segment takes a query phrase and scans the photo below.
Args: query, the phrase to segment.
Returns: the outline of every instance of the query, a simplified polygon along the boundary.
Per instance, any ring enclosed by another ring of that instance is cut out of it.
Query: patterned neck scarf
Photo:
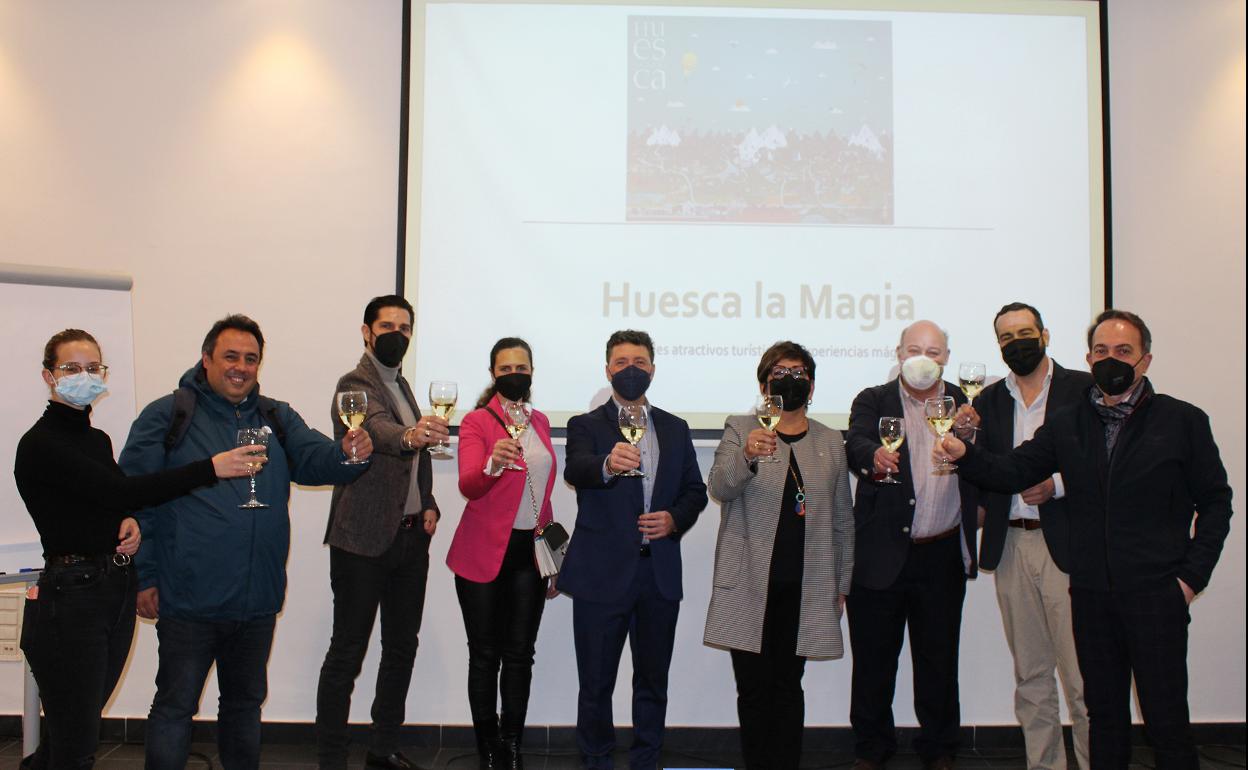
[[[1104,403],[1104,395],[1098,387],[1091,387],[1089,397],[1104,426],[1107,450],[1108,455],[1112,457],[1119,434],[1126,421],[1138,407],[1142,403],[1154,393],[1148,378],[1142,378],[1127,397],[1116,404],[1108,405]]]

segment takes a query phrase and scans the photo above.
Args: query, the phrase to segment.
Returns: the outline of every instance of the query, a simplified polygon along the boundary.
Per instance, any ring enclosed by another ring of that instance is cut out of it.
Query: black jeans
[[[184,770],[189,755],[193,722],[210,669],[215,661],[219,691],[217,727],[218,758],[224,770],[258,768],[261,742],[261,707],[267,695],[267,668],[275,627],[275,614],[243,621],[209,621],[191,620],[162,615],[157,622],[159,658],[155,695],[148,719],[145,738],[145,767],[149,770]]]
[[[1154,747],[1157,770],[1199,769],[1199,759],[1191,730],[1187,692],[1188,684],[1187,657],[1189,613],[1186,600],[1176,579],[1169,586],[1157,591],[1115,592],[1071,588],[1072,620],[1077,658],[1084,681],[1084,696],[1088,711],[1090,764],[1098,770],[1125,770],[1131,758],[1131,683],[1133,674],[1147,737]]]
[[[378,557],[360,556],[335,547],[330,548],[330,580],[334,597],[332,638],[321,669],[318,683],[316,729],[321,766],[345,766],[349,741],[348,726],[351,696],[366,653],[379,609],[381,617],[381,656],[371,714],[373,726],[371,749],[374,754],[387,755],[399,750],[399,731],[404,719],[406,702],[422,620],[429,562],[429,536],[419,527],[398,530],[390,547]]]
[[[117,684],[132,644],[135,622],[136,583],[132,567],[116,567],[107,556],[94,563],[46,569],[40,577],[38,598],[25,604],[21,646],[38,685],[45,715],[45,735],[31,766],[43,768],[92,768],[99,737],[101,712]]]
[[[489,739],[491,726],[499,721],[502,734],[519,737],[524,727],[529,698],[536,639],[545,602],[546,580],[540,576],[535,565],[533,530],[512,530],[499,575],[489,583],[478,583],[456,576],[455,583],[466,631],[469,649],[468,692],[470,707],[479,740]],[[497,715],[501,695],[501,723]]]
[[[797,770],[801,757],[804,720],[804,693],[801,685],[806,659],[796,654],[801,602],[801,584],[773,584],[769,586],[760,653],[732,649],[731,654],[738,695],[737,702],[743,755],[747,770]]]
[[[896,751],[896,735],[892,707],[895,691],[898,660],[907,626],[913,670],[914,709],[921,728],[912,745],[924,763],[955,754],[959,743],[960,708],[958,674],[959,637],[966,581],[959,536],[911,547],[898,579],[886,589],[876,590],[854,584],[847,601],[848,621],[853,657],[850,716],[855,735],[855,754],[859,758],[882,763]]]

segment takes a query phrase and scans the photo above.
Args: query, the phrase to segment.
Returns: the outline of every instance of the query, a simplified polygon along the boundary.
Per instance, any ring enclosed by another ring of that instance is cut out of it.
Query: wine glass
[[[236,446],[240,447],[249,446],[256,446],[260,448],[248,453],[253,456],[264,456],[267,452],[267,447],[271,433],[267,426],[258,428],[243,428],[238,430],[236,437]],[[250,485],[250,493],[249,500],[237,507],[247,509],[267,508],[271,506],[258,500],[256,496],[256,484],[255,479],[256,473],[262,466],[262,462],[248,462]]]
[[[433,414],[449,421],[454,413],[457,400],[457,383],[449,381],[431,381],[429,388],[429,396]],[[429,452],[432,457],[451,458],[455,456],[448,443],[444,439],[434,446]]]
[[[782,416],[783,408],[783,399],[780,395],[760,394],[756,400],[755,409],[755,415],[761,427],[768,431],[774,432]],[[774,454],[759,457],[757,462],[766,463],[775,463],[780,461]]]
[[[895,417],[880,417],[879,422],[879,433],[880,439],[885,449],[890,452],[897,452],[905,440],[905,423],[903,418]],[[879,483],[890,484],[897,484],[902,483],[892,476],[892,472],[889,468]]]
[[[618,418],[620,430],[626,440],[635,447],[639,444],[647,429],[647,416],[643,405],[632,404],[621,406]],[[645,473],[638,468],[618,474],[626,477],[645,477]]]
[[[349,431],[359,429],[364,422],[367,412],[367,394],[362,391],[341,391],[336,394],[336,400],[340,419]],[[357,458],[355,446],[353,444],[351,457],[341,464],[364,464],[368,461]]]
[[[966,362],[959,365],[959,386],[971,404],[984,388],[986,376],[986,365],[982,363]]]
[[[938,437],[938,443],[952,429],[956,406],[954,398],[949,396],[926,399],[924,403],[924,411],[927,422]],[[935,467],[939,470],[950,470],[957,469],[955,465],[945,460]]]
[[[531,407],[523,402],[506,402],[505,407],[506,414],[510,421],[504,426],[511,438],[518,441],[528,428],[531,414]],[[513,461],[503,468],[509,470],[525,470],[524,466],[519,465]]]

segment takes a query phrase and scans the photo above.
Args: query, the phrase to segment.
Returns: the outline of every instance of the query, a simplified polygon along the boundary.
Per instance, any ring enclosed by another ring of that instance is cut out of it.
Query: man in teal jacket
[[[119,463],[128,474],[148,473],[206,457],[235,445],[238,429],[269,427],[268,462],[256,476],[256,497],[269,508],[239,508],[249,497],[247,479],[224,482],[137,514],[146,538],[136,561],[140,585],[138,612],[143,617],[158,618],[159,662],[156,693],[146,728],[146,766],[155,770],[184,767],[188,758],[192,723],[210,666],[216,662],[219,683],[218,740],[220,759],[226,768],[256,767],[259,761],[260,707],[267,694],[267,664],[277,612],[282,608],[286,585],[285,565],[289,543],[288,499],[290,482],[311,485],[348,484],[369,466],[343,464],[350,453],[365,460],[372,453],[372,441],[364,430],[349,431],[340,444],[308,426],[288,404],[260,396],[257,381],[264,340],[258,325],[246,316],[232,315],[215,323],[203,342],[202,360],[182,377],[179,390],[148,405],[133,424]]]

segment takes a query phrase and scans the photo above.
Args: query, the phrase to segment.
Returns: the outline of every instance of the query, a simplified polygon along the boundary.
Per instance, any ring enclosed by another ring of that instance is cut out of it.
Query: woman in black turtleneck
[[[136,581],[129,561],[141,543],[138,523],[126,512],[160,503],[217,481],[247,475],[248,447],[237,448],[206,460],[146,476],[126,477],[116,464],[109,435],[90,426],[90,404],[106,390],[107,367],[102,364],[98,342],[85,330],[67,329],[52,337],[45,346],[42,377],[50,389],[50,402],[42,418],[19,440],[14,469],[17,487],[40,534],[46,564],[26,604],[21,645],[38,684],[44,709],[46,736],[33,760],[34,767],[91,767],[98,740],[101,711],[117,683],[134,637]]]

